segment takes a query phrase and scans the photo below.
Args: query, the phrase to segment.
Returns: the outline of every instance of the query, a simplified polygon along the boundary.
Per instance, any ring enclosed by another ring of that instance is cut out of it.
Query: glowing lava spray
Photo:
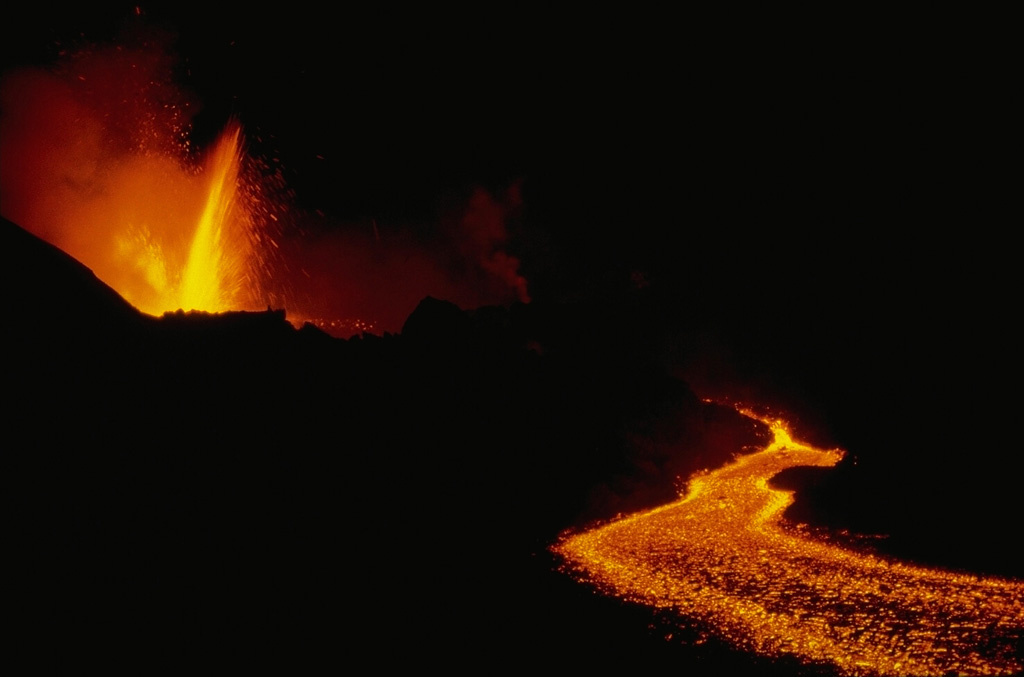
[[[217,311],[227,310],[237,306],[241,270],[245,262],[240,260],[238,246],[228,247],[229,233],[225,230],[236,224],[236,196],[242,152],[241,145],[241,126],[236,122],[231,122],[222,134],[212,154],[208,169],[210,176],[209,192],[193,238],[182,274],[179,292],[180,300],[179,307]]]

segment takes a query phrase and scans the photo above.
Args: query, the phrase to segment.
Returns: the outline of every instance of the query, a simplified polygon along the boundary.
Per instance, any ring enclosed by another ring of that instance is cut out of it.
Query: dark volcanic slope
[[[126,331],[140,321],[141,315],[113,290],[96,278],[92,271],[62,251],[43,241],[4,218],[0,217],[0,253],[2,257],[0,273],[5,292],[9,321],[4,324],[12,339],[21,336],[44,337],[49,333],[59,334],[74,333],[79,341],[82,336],[98,332],[113,334]]]
[[[677,477],[720,463],[735,448],[764,441],[764,432],[725,408],[704,405],[684,383],[667,375],[656,338],[693,336],[706,315],[693,309],[693,332],[675,319],[683,312],[654,295],[602,305],[522,306],[464,311],[442,301],[425,298],[398,335],[337,340],[309,327],[295,330],[280,312],[141,316],[77,262],[4,221],[0,264],[8,296],[5,420],[13,481],[14,562],[28,635],[53,639],[43,656],[49,663],[78,665],[88,658],[152,664],[172,659],[291,665],[297,653],[313,662],[340,649],[356,656],[398,641],[402,660],[450,661],[468,643],[489,654],[533,661],[551,648],[600,663],[636,652],[677,665],[779,669],[717,647],[662,643],[647,613],[593,597],[551,571],[545,547],[562,528],[671,498]],[[969,341],[963,328],[933,337],[928,326],[894,322],[896,343],[845,336],[812,353],[804,326],[768,328],[769,312],[752,313],[755,332],[736,315],[718,338],[730,341],[739,370],[762,380],[777,375],[814,396],[811,408],[834,416],[831,432],[851,446],[851,461],[805,491],[796,513],[800,518],[894,535],[884,546],[926,561],[1019,575],[1011,534],[1019,515],[1015,475],[995,463],[1007,453],[1003,407],[965,387],[992,380],[962,369],[986,332]],[[841,320],[836,313],[819,315],[812,339],[821,342]],[[910,345],[958,346],[941,354],[907,353]],[[995,350],[973,365],[995,367],[1007,352]],[[915,382],[945,386],[917,391]]]
[[[280,312],[140,316],[74,261],[4,221],[3,269],[18,312],[4,326],[9,342],[6,419],[14,467],[15,560],[26,607],[19,607],[30,636],[52,638],[43,662],[76,665],[87,659],[153,662],[207,658],[228,663],[314,661],[339,650],[358,656],[401,635],[404,660],[449,660],[467,642],[489,655],[534,660],[551,647],[598,642],[627,618],[614,602],[600,611],[551,569],[545,546],[566,526],[670,499],[678,476],[721,462],[736,448],[764,442],[765,430],[729,409],[705,404],[644,354],[638,338],[585,331],[572,316],[541,306],[463,310],[428,297],[410,317],[401,335],[335,340],[308,326],[297,331]],[[643,621],[624,634],[623,652],[652,640]]]

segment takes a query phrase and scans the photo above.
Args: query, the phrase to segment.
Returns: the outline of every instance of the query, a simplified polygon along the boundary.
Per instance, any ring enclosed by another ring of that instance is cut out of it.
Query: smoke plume
[[[73,255],[132,303],[152,313],[154,291],[181,269],[208,190],[203,168],[204,152],[191,137],[200,101],[176,79],[181,75],[173,35],[139,25],[115,44],[81,46],[46,68],[23,68],[6,72],[0,81],[0,214]],[[510,224],[515,222],[522,202],[517,183],[500,192],[464,185],[454,206],[436,214],[430,223],[394,223],[387,220],[345,221],[343,217],[295,208],[281,170],[250,146],[244,161],[240,198],[245,204],[254,252],[252,265],[242,273],[249,288],[245,310],[284,306],[293,321],[311,320],[337,335],[400,330],[406,316],[425,295],[443,298],[465,308],[530,301],[526,280],[520,273]],[[244,126],[245,111],[237,112]]]

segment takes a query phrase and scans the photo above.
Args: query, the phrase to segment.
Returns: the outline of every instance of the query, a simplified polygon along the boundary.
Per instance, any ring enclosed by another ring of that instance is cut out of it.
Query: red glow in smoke
[[[87,46],[67,55],[50,69],[26,69],[5,73],[0,84],[0,213],[78,258],[130,301],[150,312],[162,312],[149,290],[182,268],[209,190],[204,157],[209,149],[193,147],[191,125],[198,103],[172,79],[176,62],[168,37],[146,30],[143,38],[126,39],[123,44]],[[246,291],[236,309],[286,308],[292,320],[319,319],[324,326],[373,328],[378,331],[397,331],[417,303],[426,295],[447,299],[465,308],[529,301],[526,281],[519,272],[519,260],[509,252],[508,223],[522,204],[517,184],[498,196],[482,189],[472,190],[457,218],[426,224],[341,222],[328,215],[302,214],[293,209],[279,172],[270,172],[262,158],[245,155],[237,189],[245,224],[248,265],[240,269]]]

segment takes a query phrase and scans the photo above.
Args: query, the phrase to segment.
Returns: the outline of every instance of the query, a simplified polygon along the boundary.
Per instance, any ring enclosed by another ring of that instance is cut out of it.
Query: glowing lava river
[[[745,456],[718,470],[691,479],[681,500],[580,533],[565,535],[552,549],[563,558],[567,572],[605,593],[667,612],[682,626],[699,625],[741,649],[768,656],[791,655],[808,664],[831,664],[842,675],[982,675],[1019,673],[1024,667],[1024,581],[985,577],[915,566],[821,541],[783,519],[783,511],[792,501],[792,492],[771,488],[768,481],[782,470],[797,466],[834,466],[844,452],[820,450],[792,440],[781,422],[768,422],[776,435],[773,443],[764,450]]]

